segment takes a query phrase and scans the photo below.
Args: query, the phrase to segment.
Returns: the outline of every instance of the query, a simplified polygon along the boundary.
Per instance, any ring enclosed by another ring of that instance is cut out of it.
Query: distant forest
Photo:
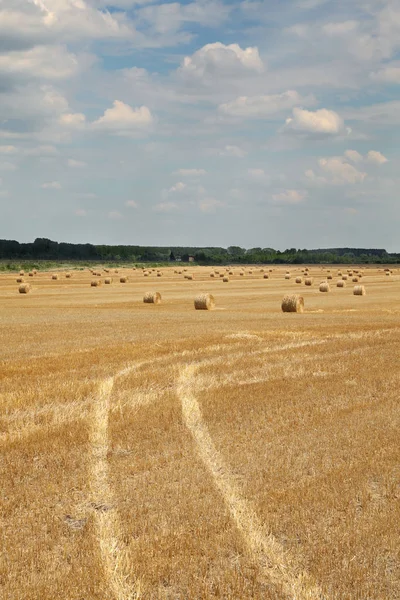
[[[188,262],[189,258],[198,264],[204,265],[211,264],[258,264],[262,263],[281,264],[299,264],[322,263],[328,264],[359,263],[400,263],[400,254],[389,253],[384,249],[350,248],[313,249],[313,250],[290,248],[282,252],[271,248],[255,248],[247,249],[236,246],[231,246],[227,248],[213,247],[157,247],[122,245],[115,246],[103,245],[60,243],[44,238],[37,238],[33,243],[22,243],[12,240],[0,240],[0,261],[8,261],[70,261],[112,263],[119,262],[135,263],[146,262],[172,262],[177,261]]]

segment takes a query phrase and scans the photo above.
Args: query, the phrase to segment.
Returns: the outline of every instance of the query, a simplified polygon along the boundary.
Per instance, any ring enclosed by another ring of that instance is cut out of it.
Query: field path
[[[261,566],[263,572],[270,581],[282,589],[283,593],[292,600],[321,600],[325,598],[320,588],[315,584],[307,573],[297,571],[294,566],[293,558],[265,528],[247,501],[243,496],[213,442],[206,425],[203,420],[199,405],[194,394],[196,372],[200,364],[192,364],[181,369],[178,384],[178,394],[181,399],[183,418],[194,439],[200,457],[213,478],[238,528],[242,535],[250,553]]]
[[[98,539],[101,556],[107,582],[116,600],[135,600],[140,598],[140,581],[130,584],[132,567],[124,547],[121,543],[121,535],[122,529],[118,514],[114,504],[113,494],[109,482],[108,454],[109,448],[108,437],[108,429],[110,401],[115,379],[118,375],[127,373],[136,367],[131,367],[113,377],[109,377],[100,383],[97,397],[94,402],[93,413],[93,421],[91,431],[91,446],[92,450],[91,465],[91,482],[95,513]]]

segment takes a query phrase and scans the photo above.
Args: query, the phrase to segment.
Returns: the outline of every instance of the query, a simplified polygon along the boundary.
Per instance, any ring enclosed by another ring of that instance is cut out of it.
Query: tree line
[[[270,248],[263,248],[259,247],[248,249],[237,246],[231,246],[227,248],[217,247],[158,247],[127,245],[103,245],[60,243],[44,238],[37,238],[31,243],[20,243],[14,240],[0,240],[0,260],[54,261],[109,262],[129,262],[133,263],[148,262],[173,262],[178,261],[187,262],[191,260],[201,265],[234,264],[318,264],[323,263],[327,264],[376,263],[400,263],[400,253],[389,253],[384,249],[348,248],[314,249],[310,250],[292,248],[281,251]]]

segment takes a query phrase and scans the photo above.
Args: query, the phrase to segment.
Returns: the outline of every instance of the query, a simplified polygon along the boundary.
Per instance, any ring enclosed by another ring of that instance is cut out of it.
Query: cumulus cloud
[[[137,202],[133,200],[130,200],[125,203],[126,208],[127,207],[132,208],[138,208],[138,206],[139,206]]]
[[[344,123],[342,118],[334,111],[326,109],[319,109],[315,111],[310,111],[296,107],[293,109],[292,116],[287,119],[284,128],[286,131],[305,134],[315,135],[326,135],[333,136],[342,133],[344,128]]]
[[[76,55],[68,52],[64,46],[48,46],[40,45],[28,50],[11,51],[0,55],[0,72],[5,76],[21,76],[26,78],[55,79],[63,79],[69,77],[77,72],[79,67],[78,59]]]
[[[46,182],[42,184],[41,183],[41,188],[46,189],[52,189],[57,190],[61,189],[62,186],[61,186],[60,182],[56,181],[52,181],[50,182]]]
[[[289,189],[285,189],[278,193],[273,195],[272,197],[275,202],[285,204],[293,205],[301,203],[307,196],[307,192],[305,190]]]
[[[367,175],[367,173],[360,171],[350,164],[342,157],[333,157],[329,158],[323,158],[319,159],[318,164],[322,171],[328,175],[331,183],[339,185],[344,184],[351,184],[362,183]]]
[[[198,177],[202,176],[206,174],[206,170],[193,168],[194,169],[179,169],[173,173],[184,177]]]
[[[66,113],[59,116],[59,121],[61,125],[74,128],[81,127],[85,124],[86,118],[84,114],[80,113]]]
[[[212,149],[209,150],[210,154],[211,154],[223,157],[231,157],[242,158],[246,156],[247,152],[243,149],[238,146],[234,145],[226,145],[222,148]]]
[[[173,212],[179,210],[179,205],[175,202],[162,202],[157,204],[153,207],[153,211],[155,212],[166,213]]]
[[[220,104],[218,108],[219,112],[225,115],[236,117],[249,118],[264,118],[276,113],[290,109],[297,105],[315,103],[315,99],[312,95],[307,98],[301,96],[297,91],[290,90],[280,94],[248,97],[242,96],[233,101],[224,104]]]
[[[67,162],[68,166],[72,168],[83,168],[87,166],[85,162],[77,160],[70,158]]]
[[[204,197],[206,198],[200,200],[198,204],[200,211],[204,213],[212,213],[216,212],[217,208],[222,207],[223,203],[213,197]]]
[[[388,66],[370,73],[370,78],[374,81],[378,83],[396,84],[400,84],[400,66]]]
[[[355,163],[358,163],[362,161],[363,160],[363,156],[358,152],[350,149],[345,151],[344,156],[348,159]]]
[[[102,117],[92,123],[93,127],[102,130],[113,132],[119,135],[129,135],[133,132],[143,130],[149,127],[153,121],[152,115],[148,107],[144,106],[137,108],[133,108],[121,101],[115,100],[112,108],[106,109]]]
[[[18,151],[16,147],[12,145],[3,145],[1,146],[0,147],[0,154],[14,154]]]
[[[383,154],[378,151],[374,151],[372,150],[368,152],[366,160],[371,163],[379,165],[386,163],[388,160]]]
[[[178,70],[178,75],[186,79],[202,80],[205,82],[210,82],[221,77],[231,77],[240,73],[251,72],[262,73],[264,66],[259,54],[258,48],[254,47],[250,47],[243,49],[237,44],[226,45],[220,42],[215,42],[204,46],[198,50],[191,56],[186,56]]]

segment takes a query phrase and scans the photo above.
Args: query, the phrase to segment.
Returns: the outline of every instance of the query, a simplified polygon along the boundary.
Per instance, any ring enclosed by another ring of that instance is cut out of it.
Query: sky
[[[174,246],[226,246],[289,248],[366,247],[400,251],[400,0],[187,0],[179,2],[160,2],[149,0],[0,0],[0,238],[29,242],[40,236],[65,242]]]

